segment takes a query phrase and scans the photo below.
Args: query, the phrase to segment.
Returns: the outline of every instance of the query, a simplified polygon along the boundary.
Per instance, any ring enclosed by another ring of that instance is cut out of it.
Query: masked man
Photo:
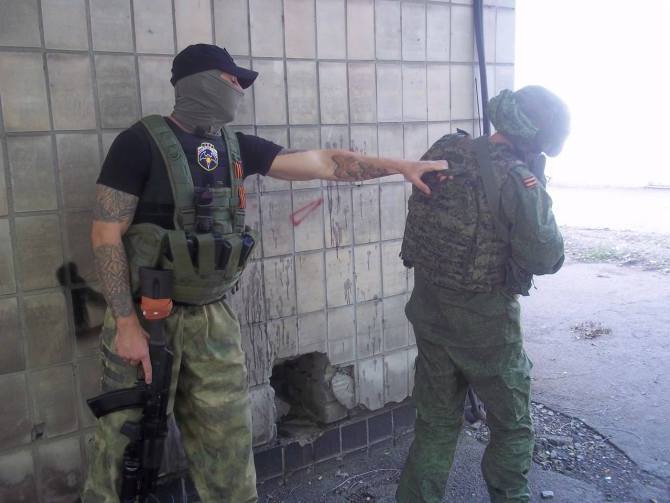
[[[401,254],[406,266],[415,268],[415,287],[405,310],[416,335],[418,350],[413,398],[417,408],[415,436],[396,494],[398,503],[436,503],[442,501],[462,421],[464,398],[470,385],[485,404],[491,435],[481,466],[492,502],[529,502],[530,496],[527,481],[534,441],[530,412],[530,361],[523,350],[518,294],[527,295],[533,274],[554,274],[564,262],[563,241],[551,209],[551,200],[545,189],[543,152],[551,156],[558,155],[568,134],[569,118],[567,108],[557,97],[542,87],[530,86],[515,92],[505,90],[487,104],[496,135],[475,140],[463,133],[444,136],[429,149],[422,159],[447,159],[453,180],[437,184],[430,199],[414,189],[409,201],[409,211]]]
[[[338,181],[358,181],[399,173],[422,190],[430,191],[420,178],[425,172],[446,169],[446,162],[417,162],[377,159],[342,150],[284,151],[281,146],[255,136],[230,132],[224,125],[232,121],[244,90],[253,83],[258,73],[237,66],[226,50],[213,45],[200,44],[187,47],[174,58],[171,82],[175,88],[176,103],[170,117],[148,116],[121,133],[112,144],[97,183],[92,238],[96,267],[108,306],[101,341],[104,392],[134,385],[140,364],[147,384],[153,379],[146,334],[138,314],[138,271],[141,266],[169,268],[174,272],[174,309],[165,322],[166,337],[174,356],[170,408],[179,426],[197,490],[204,503],[243,503],[256,501],[250,410],[244,354],[241,348],[239,322],[223,297],[236,285],[258,236],[244,224],[245,208],[244,176],[259,174],[286,180],[320,179]],[[134,409],[112,413],[99,419],[87,479],[82,497],[85,502],[119,502],[119,472],[127,438],[119,432],[125,421],[138,421],[141,411]]]

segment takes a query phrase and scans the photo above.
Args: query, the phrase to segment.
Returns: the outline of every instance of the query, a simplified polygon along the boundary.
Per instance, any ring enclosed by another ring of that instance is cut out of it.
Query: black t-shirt
[[[149,222],[158,224],[166,228],[172,228],[173,204],[168,204],[171,199],[171,190],[167,171],[151,183],[163,185],[159,187],[152,187],[152,193],[170,194],[164,204],[148,203],[144,201],[145,185],[150,176],[153,157],[157,152],[148,132],[141,123],[137,123],[118,135],[112,144],[103,164],[97,183],[140,197],[134,223]],[[182,146],[190,167],[192,177],[195,186],[213,186],[216,181],[223,181],[225,186],[230,186],[230,174],[227,149],[222,137],[217,138],[203,137],[184,132],[170,120],[166,120]],[[281,146],[259,137],[237,132],[237,136],[245,177],[256,174],[264,175],[268,172],[275,157],[282,150]]]

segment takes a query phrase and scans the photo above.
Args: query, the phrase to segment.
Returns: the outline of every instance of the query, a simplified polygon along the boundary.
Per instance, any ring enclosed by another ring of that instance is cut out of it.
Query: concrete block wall
[[[94,185],[102,159],[117,133],[146,113],[170,113],[174,95],[169,80],[172,56],[191,42],[214,42],[227,47],[240,63],[261,72],[256,84],[247,93],[234,127],[293,148],[344,148],[379,156],[418,158],[434,140],[458,127],[472,131],[476,127],[475,60],[471,1],[335,0],[0,0],[0,339],[0,501],[69,501],[82,482],[93,422],[82,401],[96,392],[100,369],[97,363],[97,334],[102,315],[88,235]],[[334,364],[354,367],[357,402],[372,410],[405,399],[412,389],[415,346],[403,309],[413,281],[398,259],[409,186],[398,176],[356,184],[281,181],[256,177],[248,179],[250,224],[261,231],[263,240],[232,302],[240,318],[254,403],[256,445],[272,439],[274,415],[269,379],[275,361],[314,351],[326,352]],[[490,93],[513,84],[514,42],[514,0],[490,0],[484,8]]]

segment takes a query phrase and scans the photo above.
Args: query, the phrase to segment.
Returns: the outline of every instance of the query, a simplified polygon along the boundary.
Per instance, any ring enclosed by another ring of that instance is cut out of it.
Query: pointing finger
[[[144,373],[144,379],[147,384],[151,384],[152,380],[152,369],[151,362],[148,354],[141,360]]]

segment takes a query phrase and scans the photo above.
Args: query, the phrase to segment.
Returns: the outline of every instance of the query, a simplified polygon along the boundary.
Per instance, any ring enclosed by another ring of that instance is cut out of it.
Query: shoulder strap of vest
[[[163,158],[170,182],[174,201],[174,223],[175,229],[192,230],[195,224],[194,193],[194,187],[188,163],[182,147],[177,138],[163,117],[159,115],[151,115],[141,119],[141,121],[155,142]]]
[[[491,161],[489,149],[489,143],[488,136],[481,136],[473,141],[473,147],[478,163],[489,208],[493,215],[496,228],[499,238],[509,244],[509,230],[500,212],[501,189],[500,184],[496,178]]]
[[[223,132],[229,159],[229,163],[231,186],[231,200],[230,204],[234,214],[234,228],[235,232],[242,232],[244,229],[244,223],[246,203],[246,195],[244,187],[244,172],[238,139],[234,132],[227,127],[223,127]]]

